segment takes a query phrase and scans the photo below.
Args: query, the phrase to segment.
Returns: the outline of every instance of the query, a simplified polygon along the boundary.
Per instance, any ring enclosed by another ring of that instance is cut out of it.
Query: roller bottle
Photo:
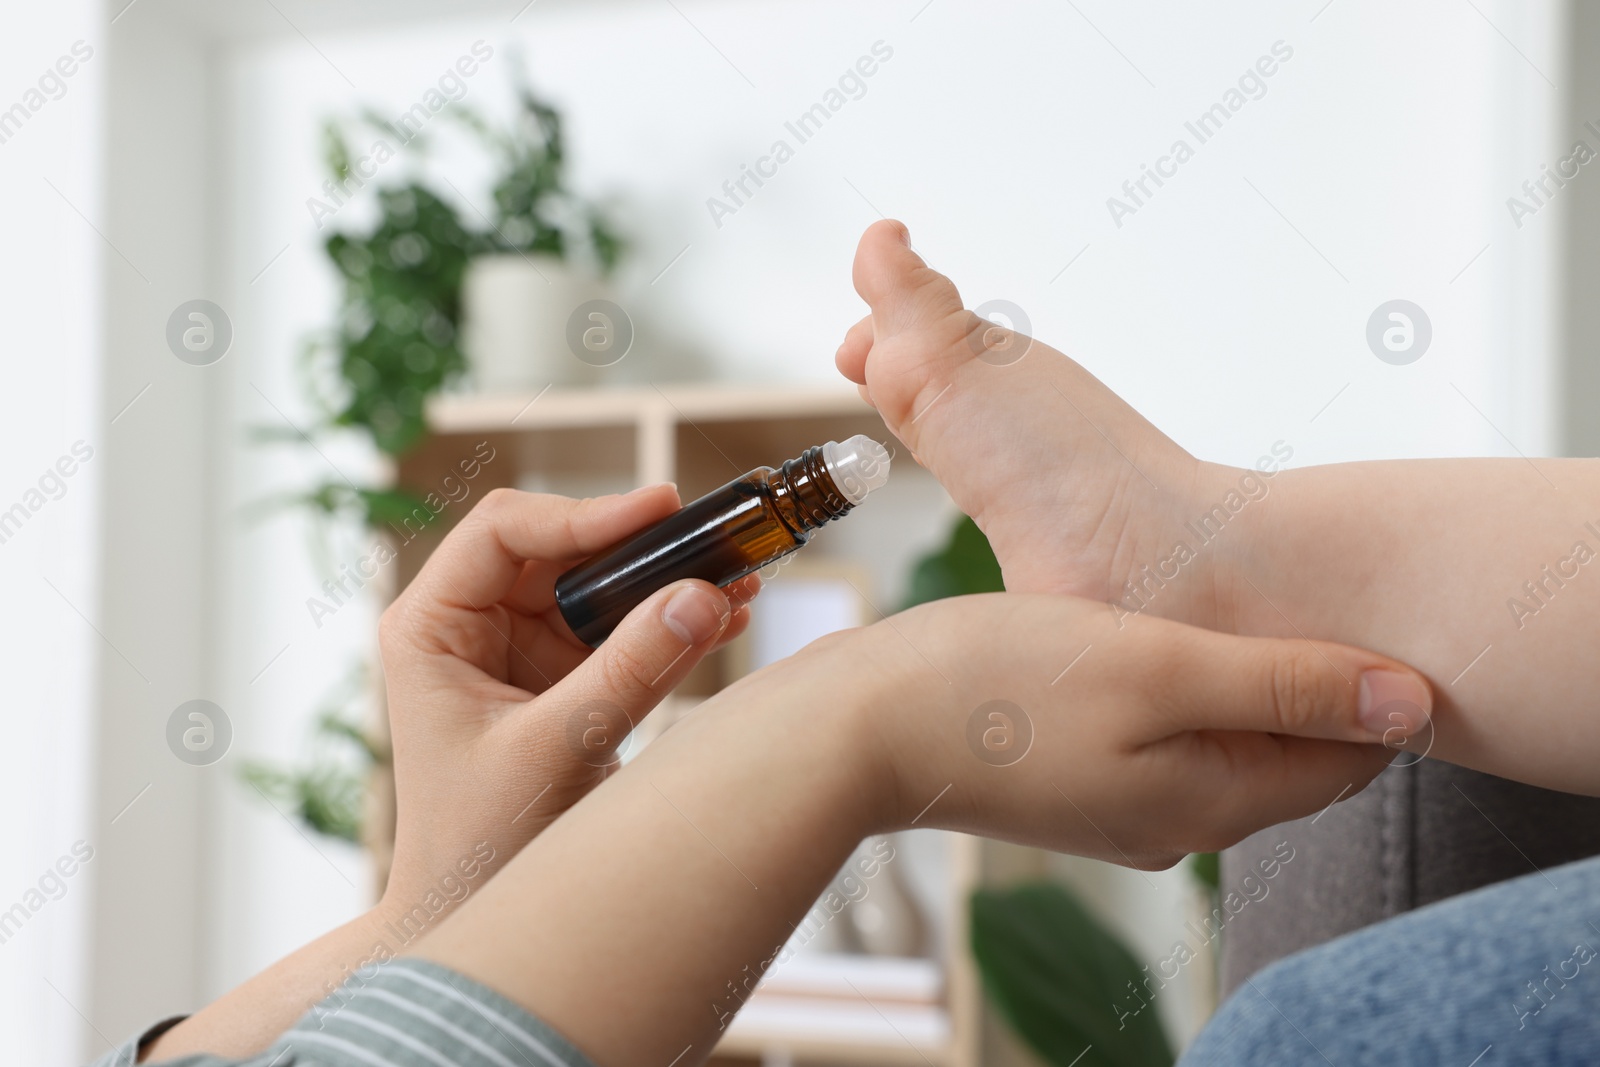
[[[658,590],[678,580],[695,578],[723,587],[805,546],[817,528],[848,513],[888,480],[890,459],[884,446],[863,434],[814,447],[777,468],[759,467],[692,502],[674,514],[626,538],[561,575],[554,586],[557,606],[572,632],[592,647],[598,647],[627,613]]]

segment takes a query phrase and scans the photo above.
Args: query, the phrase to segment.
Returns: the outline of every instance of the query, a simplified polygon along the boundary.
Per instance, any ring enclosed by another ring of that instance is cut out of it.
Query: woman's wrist
[[[817,781],[817,792],[839,797],[851,814],[847,833],[857,840],[897,826],[904,820],[899,769],[895,758],[907,707],[917,704],[920,683],[907,668],[906,660],[915,651],[884,621],[873,626],[825,637],[788,659],[751,676],[705,703],[680,729],[741,738],[739,746],[748,759],[771,761],[774,767],[812,765],[824,776]]]
[[[555,822],[413,951],[481,982],[536,1013],[599,1062],[669,1062],[692,1046],[700,1059],[861,838],[899,819],[895,772],[884,743],[898,734],[881,729],[905,657],[882,631],[871,628],[823,641],[730,687],[708,701]],[[620,1004],[628,1013],[629,1027],[615,1025]]]

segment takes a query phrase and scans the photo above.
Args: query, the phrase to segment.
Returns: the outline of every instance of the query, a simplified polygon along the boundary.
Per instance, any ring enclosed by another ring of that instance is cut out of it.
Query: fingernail
[[[899,225],[899,236],[902,243],[910,248],[911,242],[909,228],[903,224]]]
[[[1375,668],[1362,673],[1359,684],[1358,715],[1363,725],[1373,734],[1380,737],[1393,731],[1409,735],[1419,730],[1427,719],[1427,710],[1431,705],[1431,692],[1426,684],[1413,674]]]
[[[670,597],[662,610],[662,620],[667,628],[688,645],[695,646],[715,636],[724,625],[725,613],[717,598],[700,587],[691,585],[679,590]]]
[[[634,496],[643,495],[664,488],[669,488],[676,492],[678,487],[675,482],[666,481],[640,487],[633,490],[624,495],[631,497]]]

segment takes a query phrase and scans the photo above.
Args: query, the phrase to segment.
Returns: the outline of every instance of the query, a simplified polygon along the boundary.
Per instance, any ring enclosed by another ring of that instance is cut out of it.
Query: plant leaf
[[[1004,587],[1000,566],[984,534],[968,516],[962,516],[952,530],[950,539],[942,549],[919,560],[913,569],[906,607],[954,596],[1003,591]]]
[[[1220,888],[1220,865],[1218,852],[1192,854],[1189,858],[1189,868],[1192,875],[1197,881],[1215,893]]]
[[[1142,1007],[1129,991],[1130,981],[1148,999],[1142,983],[1146,973],[1125,945],[1092,916],[1072,893],[1056,883],[1038,882],[1005,889],[979,889],[970,899],[972,944],[987,995],[1015,1031],[1050,1065],[1085,1067],[1172,1067],[1173,1055],[1154,1007]]]

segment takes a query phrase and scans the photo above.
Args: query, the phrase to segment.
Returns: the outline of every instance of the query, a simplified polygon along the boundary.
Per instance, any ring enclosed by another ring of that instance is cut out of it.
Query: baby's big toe
[[[890,427],[914,450],[918,446],[906,436],[913,413],[923,392],[937,393],[952,381],[961,364],[972,359],[975,352],[966,341],[974,316],[964,310],[959,292],[949,279],[929,267],[910,246],[906,227],[889,219],[870,226],[859,242],[853,271],[856,290],[871,307],[871,315],[850,332],[836,359],[841,370],[849,378],[870,387],[870,396]]]
[[[927,266],[920,256],[910,248],[908,230],[896,220],[883,220],[868,227],[859,243],[854,263],[853,280],[858,293],[871,307],[875,337],[878,342],[962,311],[961,297],[950,280]]]

